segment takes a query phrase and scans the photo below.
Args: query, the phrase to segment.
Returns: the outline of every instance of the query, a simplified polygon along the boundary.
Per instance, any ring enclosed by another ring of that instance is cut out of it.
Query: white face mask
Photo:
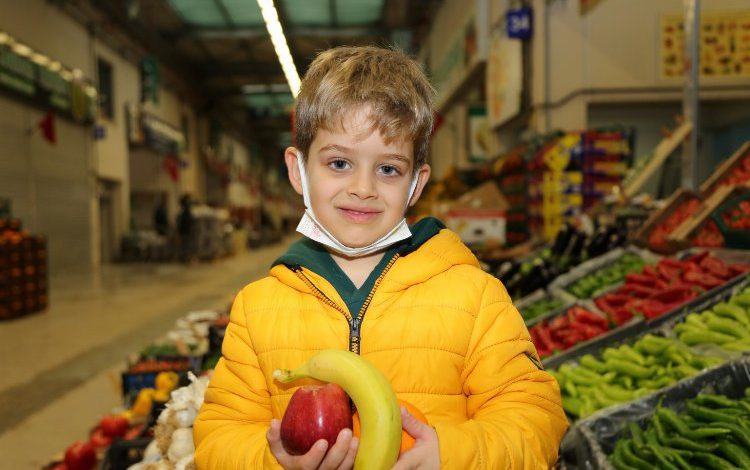
[[[336,239],[316,218],[311,206],[309,191],[309,186],[303,160],[302,154],[297,151],[297,160],[303,192],[304,203],[306,210],[296,230],[311,239],[320,243],[340,254],[349,257],[361,257],[384,249],[412,235],[404,218],[391,230],[380,239],[365,247],[353,248],[345,245]],[[418,179],[418,172],[414,177],[409,190],[405,211],[414,193]]]

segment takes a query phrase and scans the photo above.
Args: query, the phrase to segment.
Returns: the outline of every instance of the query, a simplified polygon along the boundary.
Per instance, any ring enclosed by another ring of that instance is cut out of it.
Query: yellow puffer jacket
[[[481,270],[475,257],[453,232],[443,229],[413,252],[390,263],[376,283],[362,323],[360,353],[382,371],[390,381],[398,397],[418,406],[438,432],[442,468],[461,470],[486,469],[548,469],[556,460],[559,443],[567,427],[557,383],[537,366],[536,352],[523,322],[501,283]],[[281,419],[294,388],[283,390],[271,378],[275,368],[293,368],[302,364],[316,351],[326,348],[348,349],[349,333],[346,305],[328,280],[303,267],[296,272],[281,264],[271,270],[270,276],[245,287],[235,299],[223,346],[223,356],[216,368],[194,428],[196,447],[195,461],[199,469],[259,469],[280,468],[267,443],[266,434],[271,418]]]

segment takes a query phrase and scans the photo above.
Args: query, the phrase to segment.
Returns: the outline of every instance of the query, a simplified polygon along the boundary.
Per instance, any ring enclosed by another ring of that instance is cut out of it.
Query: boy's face
[[[378,130],[370,132],[371,123],[364,112],[350,114],[344,120],[343,129],[332,131],[320,129],[313,140],[305,166],[308,180],[311,207],[317,219],[337,240],[350,247],[362,247],[367,246],[384,236],[396,226],[404,216],[407,206],[415,203],[429,178],[430,168],[426,164],[419,169],[417,186],[411,201],[407,201],[410,185],[414,177],[413,142],[397,140],[386,144]],[[297,192],[302,194],[301,180],[296,161],[296,149],[289,147],[285,155],[290,181]]]

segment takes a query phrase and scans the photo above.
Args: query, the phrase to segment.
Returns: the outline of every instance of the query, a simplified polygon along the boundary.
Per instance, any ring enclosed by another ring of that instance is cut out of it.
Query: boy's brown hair
[[[415,170],[426,162],[433,123],[433,89],[419,64],[402,52],[378,47],[367,46],[363,47],[338,47],[321,52],[313,61],[302,81],[296,104],[296,146],[303,154],[306,160],[312,142],[318,129],[334,130],[343,128],[343,119],[348,113],[369,106],[369,117],[372,123],[372,130],[378,129],[387,143],[395,139],[407,139],[413,141]]]

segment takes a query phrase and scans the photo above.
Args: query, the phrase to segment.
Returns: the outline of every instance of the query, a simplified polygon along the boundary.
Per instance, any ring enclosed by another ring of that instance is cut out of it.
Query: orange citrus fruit
[[[427,419],[421,411],[411,403],[398,399],[399,406],[404,406],[410,414],[420,421],[426,424],[429,424]],[[400,451],[399,454],[400,455],[412,448],[415,443],[415,439],[403,429]],[[353,436],[359,438],[361,433],[361,427],[358,414],[356,411],[353,416]]]

